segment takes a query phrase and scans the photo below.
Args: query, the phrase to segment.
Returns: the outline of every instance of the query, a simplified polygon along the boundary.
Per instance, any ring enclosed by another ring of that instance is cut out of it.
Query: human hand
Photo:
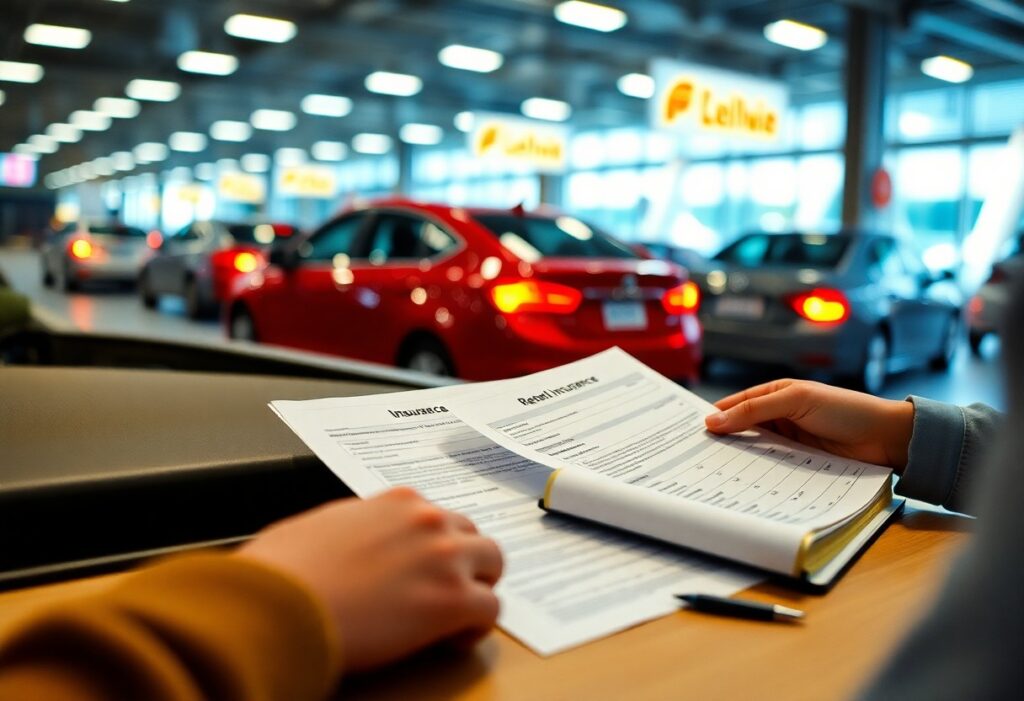
[[[428,503],[412,489],[401,487],[366,500],[343,499],[272,525],[238,550],[238,556],[252,558],[291,574],[307,585],[327,607],[342,644],[343,667],[346,672],[384,665],[443,639],[476,640],[494,625],[500,607],[492,588],[502,573],[502,556],[495,542],[478,534],[470,519]]]
[[[870,395],[809,381],[782,379],[756,386],[725,398],[714,404],[721,411],[706,417],[706,426],[712,432],[722,434],[739,432],[759,425],[801,443],[842,456],[891,467],[900,473],[906,465],[913,426],[914,406],[910,402],[881,399]]]

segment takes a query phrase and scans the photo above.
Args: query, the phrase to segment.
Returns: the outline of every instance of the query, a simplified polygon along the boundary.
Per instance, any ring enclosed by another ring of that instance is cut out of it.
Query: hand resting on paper
[[[755,426],[761,426],[806,445],[825,450],[837,455],[893,468],[899,475],[906,465],[914,418],[914,406],[911,402],[890,400],[814,382],[789,379],[781,379],[756,386],[724,398],[714,404],[720,411],[705,418],[707,429],[718,434],[741,432]]]
[[[239,549],[237,556],[254,559],[291,574],[305,584],[326,605],[341,643],[345,673],[383,665],[443,639],[469,642],[485,634],[496,622],[499,605],[492,588],[502,573],[502,556],[495,542],[479,534],[469,518],[430,504],[410,488],[396,488],[368,500],[344,499],[274,524]]]

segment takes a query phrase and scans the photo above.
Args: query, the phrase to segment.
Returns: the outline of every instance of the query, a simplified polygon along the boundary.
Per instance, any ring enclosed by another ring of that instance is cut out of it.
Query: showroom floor
[[[134,291],[121,288],[99,288],[81,293],[65,294],[42,286],[37,253],[27,250],[0,248],[0,268],[15,289],[29,297],[45,321],[70,325],[78,329],[129,334],[177,340],[215,341],[223,338],[223,330],[217,321],[196,322],[186,319],[180,299],[162,299],[158,312],[144,309]],[[1005,408],[998,356],[998,342],[986,346],[986,358],[980,359],[970,356],[965,344],[952,370],[946,373],[935,373],[922,370],[892,376],[883,394],[896,399],[915,394],[962,404],[981,401],[1000,408]],[[776,371],[720,363],[713,367],[712,374],[696,389],[697,393],[711,401],[742,388],[772,379],[778,375]]]

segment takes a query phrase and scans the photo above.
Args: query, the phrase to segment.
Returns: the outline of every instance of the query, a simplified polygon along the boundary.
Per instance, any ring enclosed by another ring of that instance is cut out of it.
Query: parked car
[[[678,265],[643,258],[607,234],[571,216],[513,210],[456,208],[394,199],[344,213],[310,235],[271,249],[271,265],[239,286],[226,315],[229,336],[341,355],[474,380],[500,379],[548,368],[618,345],[668,377],[695,381],[701,357],[700,328],[696,315],[699,291]]]
[[[143,229],[117,224],[91,223],[75,223],[55,234],[43,244],[41,251],[41,268],[43,285],[48,287],[56,285],[62,291],[78,290],[84,283],[96,281],[134,284],[144,263],[152,255],[151,240]]]
[[[155,256],[144,266],[139,279],[139,292],[142,303],[148,308],[155,308],[160,294],[184,297],[187,316],[197,318],[216,312],[227,297],[233,281],[240,276],[263,268],[267,263],[266,252],[277,238],[292,236],[296,230],[291,225],[263,223],[234,223],[219,221],[196,221],[162,241]]]
[[[924,363],[943,370],[951,364],[960,339],[962,296],[950,273],[931,273],[907,245],[890,236],[859,232],[845,232],[832,235],[796,233],[775,234],[757,233],[742,236],[711,259],[713,269],[697,278],[705,293],[701,312],[707,356],[779,364],[800,371],[817,371],[877,394],[883,387],[887,374]]]
[[[635,250],[647,254],[652,257],[676,263],[693,273],[707,273],[709,262],[707,258],[692,249],[659,242],[639,242],[630,246]]]
[[[1003,259],[993,265],[991,275],[985,283],[971,299],[968,305],[967,319],[969,344],[973,353],[980,356],[983,341],[986,336],[999,331],[1007,311],[1013,286],[1024,280],[1024,233],[1011,243],[1009,252]]]

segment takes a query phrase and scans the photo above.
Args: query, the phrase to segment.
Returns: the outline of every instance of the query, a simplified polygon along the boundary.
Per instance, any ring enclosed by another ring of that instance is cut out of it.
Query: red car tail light
[[[540,281],[520,281],[518,282],[496,285],[490,291],[490,299],[498,310],[505,313],[536,312],[559,314],[569,314],[575,312],[582,300],[582,294],[579,290],[555,283]]]
[[[662,298],[662,303],[667,313],[674,315],[696,313],[700,302],[700,289],[692,280],[666,291]]]
[[[88,240],[79,238],[71,242],[69,249],[71,255],[75,258],[82,260],[90,258],[93,254],[93,246]]]
[[[155,250],[161,247],[163,240],[162,234],[156,230],[152,230],[146,234],[146,242],[149,248]]]
[[[847,319],[850,313],[850,305],[845,295],[838,290],[823,288],[817,288],[805,293],[797,294],[790,299],[790,303],[793,309],[803,318],[816,323],[829,323],[836,324],[841,323]]]

